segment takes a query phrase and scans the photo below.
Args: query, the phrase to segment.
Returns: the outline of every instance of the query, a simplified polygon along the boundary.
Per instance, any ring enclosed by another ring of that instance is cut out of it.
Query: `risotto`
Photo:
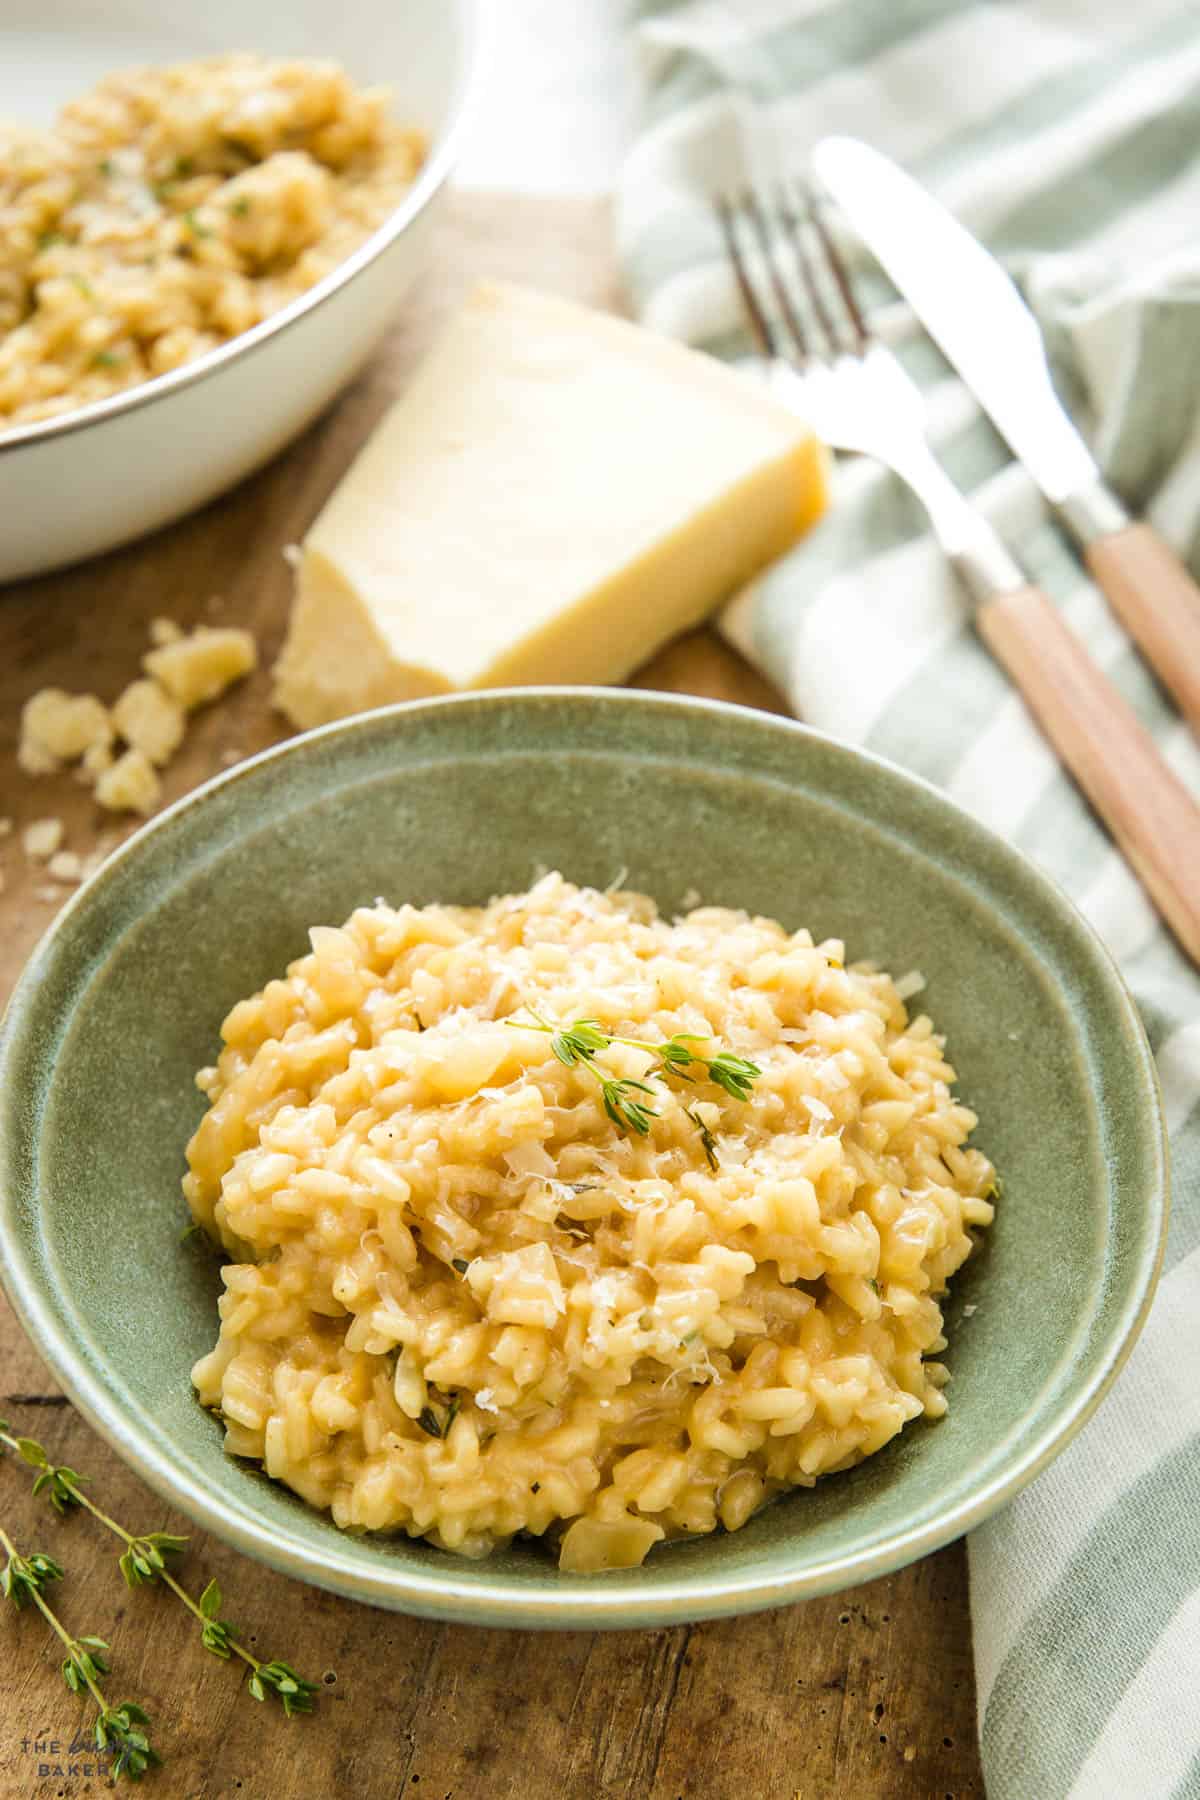
[[[163,68],[141,68],[113,76],[65,107],[52,131],[0,126],[0,428],[54,417],[185,364],[252,327],[313,285],[349,255],[394,209],[424,160],[423,136],[388,119],[386,89],[358,90],[336,63],[235,53]]]
[[[218,1342],[192,1372],[200,1399],[223,1417],[228,1453],[249,1457],[349,1530],[402,1531],[472,1557],[525,1533],[554,1544],[564,1570],[636,1566],[661,1539],[739,1527],[770,1498],[875,1453],[913,1419],[945,1412],[941,1294],[992,1216],[993,1167],[967,1140],[976,1118],[950,1091],[955,1077],[929,1018],[909,1015],[904,998],[921,984],[843,962],[843,947],[744,913],[703,907],[668,923],[641,894],[580,889],[551,873],[529,891],[478,907],[363,907],[341,928],[314,928],[311,952],[227,1016],[218,1064],[197,1077],[210,1105],[189,1146],[185,1192],[195,1218],[226,1249]]]

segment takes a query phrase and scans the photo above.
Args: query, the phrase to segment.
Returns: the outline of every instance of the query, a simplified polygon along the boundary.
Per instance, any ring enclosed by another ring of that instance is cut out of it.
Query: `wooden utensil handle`
[[[1194,730],[1200,733],[1200,589],[1180,559],[1150,525],[1139,521],[1093,540],[1085,549],[1086,564],[1134,640],[1140,647]]]
[[[1012,677],[1051,743],[1109,830],[1191,960],[1200,965],[1200,809],[1162,757],[1153,739],[1043,593],[1031,586],[984,601],[975,618],[985,642]]]

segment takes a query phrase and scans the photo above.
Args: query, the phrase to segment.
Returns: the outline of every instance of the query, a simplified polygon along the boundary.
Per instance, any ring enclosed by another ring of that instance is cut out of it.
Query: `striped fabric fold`
[[[990,1800],[1200,1800],[1200,981],[1161,928],[1144,895],[969,626],[962,599],[908,494],[876,466],[841,464],[834,510],[806,544],[728,606],[721,629],[780,685],[805,721],[913,768],[1020,847],[1069,890],[1115,953],[1138,1001],[1157,1060],[1172,1147],[1175,1200],[1163,1282],[1146,1330],[1113,1393],[1079,1438],[1023,1495],[969,1539],[981,1744]],[[905,163],[1008,261],[1042,321],[1059,383],[1115,487],[1200,570],[1200,20],[1193,0],[740,0],[662,0],[639,7],[633,24],[646,90],[645,128],[626,165],[617,211],[623,259],[636,306],[648,324],[733,359],[750,353],[707,196],[716,188],[801,168],[811,143],[830,130],[861,136]],[[1058,602],[1194,792],[1200,793],[1200,750],[1093,587],[1029,481],[907,311],[864,261],[859,277],[895,350],[925,389],[934,447]]]

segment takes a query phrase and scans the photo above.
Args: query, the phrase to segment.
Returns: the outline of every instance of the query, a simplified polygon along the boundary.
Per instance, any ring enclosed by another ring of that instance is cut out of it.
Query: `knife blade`
[[[1040,328],[1009,275],[963,226],[910,176],[872,147],[850,138],[830,137],[818,143],[812,164],[821,182],[979,400],[1048,499],[1056,504],[1100,479],[1099,468],[1053,390]]]
[[[1194,728],[1200,733],[1200,590],[1179,558],[1146,522],[1132,522],[1118,498],[1104,484],[1098,466],[1053,388],[1040,327],[1015,285],[996,259],[936,200],[900,167],[869,145],[845,136],[821,139],[811,155],[816,176],[958,372],[1082,548],[1088,568]]]

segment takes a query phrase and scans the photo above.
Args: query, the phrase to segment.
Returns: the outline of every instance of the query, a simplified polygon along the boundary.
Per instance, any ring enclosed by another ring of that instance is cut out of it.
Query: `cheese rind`
[[[825,505],[825,458],[806,427],[756,383],[709,358],[616,318],[520,288],[487,284],[474,292],[336,490],[304,540],[289,633],[276,670],[276,703],[301,727],[400,699],[494,685],[618,681],[789,547]]]

